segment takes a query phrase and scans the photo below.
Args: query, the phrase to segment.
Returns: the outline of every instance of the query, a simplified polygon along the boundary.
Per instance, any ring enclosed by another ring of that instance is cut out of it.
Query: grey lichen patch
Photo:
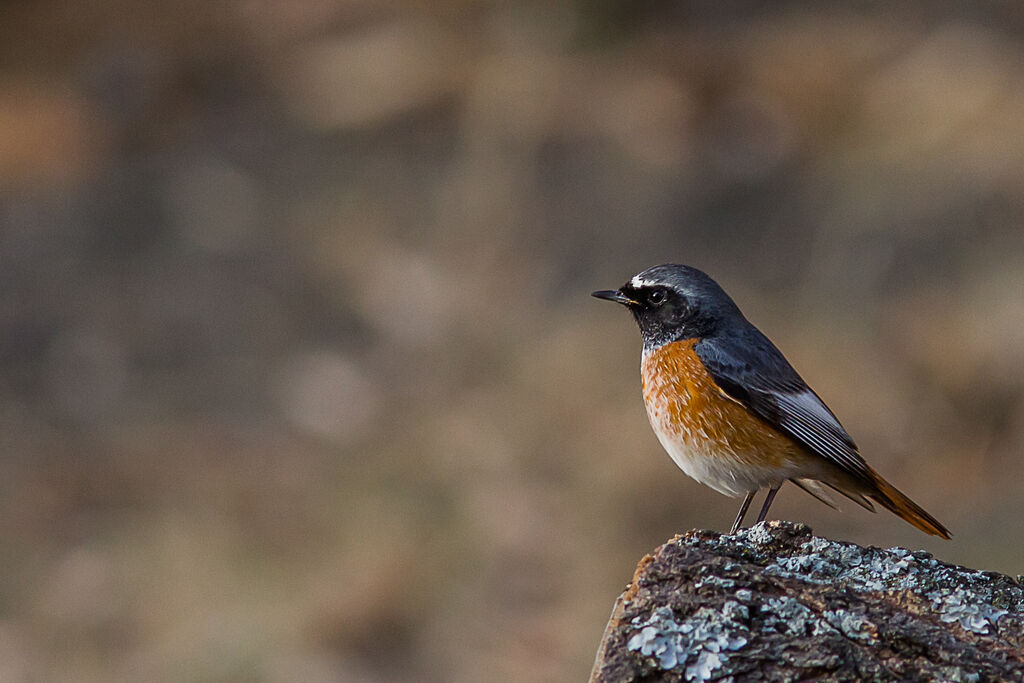
[[[787,596],[770,597],[759,609],[763,616],[763,628],[784,635],[817,635],[832,628],[824,622],[809,608],[799,601]]]
[[[878,591],[907,589],[907,581],[912,564],[915,560],[912,555],[903,556],[873,548],[865,549],[855,545],[833,541],[818,537],[813,537],[799,546],[800,553],[770,559],[765,569],[766,573],[799,578],[809,582],[845,585],[858,590]]]
[[[832,626],[837,629],[845,636],[854,640],[869,642],[877,638],[877,630],[874,624],[864,616],[842,609],[828,610],[823,613],[825,620]]]
[[[775,540],[773,536],[766,526],[759,524],[748,529],[740,531],[738,535],[742,534],[745,539],[752,544],[758,546],[763,546],[771,544]]]
[[[953,683],[979,683],[981,679],[981,674],[973,672],[965,672],[961,669],[953,667],[943,667],[940,671],[942,681],[949,681]]]
[[[864,616],[844,609],[826,610],[819,616],[816,612],[798,600],[785,596],[769,598],[759,609],[763,616],[763,628],[785,635],[808,636],[818,636],[833,633],[839,633],[848,638],[861,641],[871,641],[877,638],[877,630],[874,624]]]
[[[736,584],[735,580],[721,577],[711,574],[709,574],[701,578],[694,582],[694,588],[698,589],[705,586],[711,586],[728,589],[734,588]]]
[[[1007,610],[997,609],[990,605],[980,603],[971,600],[969,595],[960,588],[950,593],[942,594],[937,592],[931,595],[933,605],[939,613],[942,621],[948,623],[958,622],[963,629],[982,634],[988,634],[990,625],[995,626],[999,619],[1008,614]]]
[[[721,611],[702,607],[692,615],[680,621],[668,607],[657,608],[648,618],[636,617],[631,621],[634,631],[627,643],[627,648],[654,660],[659,668],[667,670],[682,668],[686,681],[705,681],[729,674],[729,654],[743,648],[749,642],[749,629],[746,623],[749,619],[748,608],[734,601],[725,602]]]

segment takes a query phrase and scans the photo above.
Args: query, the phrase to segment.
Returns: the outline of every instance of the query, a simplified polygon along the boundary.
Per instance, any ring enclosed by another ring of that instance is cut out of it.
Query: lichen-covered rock
[[[592,683],[632,681],[865,681],[1024,681],[1024,586],[1008,576],[963,568],[938,561],[927,552],[864,547],[813,536],[808,526],[785,522],[765,522],[731,536],[698,530],[674,538],[642,560],[629,587],[618,599],[601,644],[591,679]]]

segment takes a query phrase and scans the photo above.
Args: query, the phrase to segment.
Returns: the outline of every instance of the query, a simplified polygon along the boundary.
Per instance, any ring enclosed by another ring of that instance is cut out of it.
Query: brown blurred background
[[[772,510],[838,539],[926,548],[949,560],[1010,573],[1024,572],[1024,12],[1016,2],[939,3],[739,2],[390,2],[333,0],[4,2],[0,16],[0,681],[568,681],[585,679],[610,606],[644,552],[689,527],[727,529],[738,506],[678,472],[649,431],[639,394],[639,336],[626,312],[587,297],[657,262],[689,262],[716,276],[841,417],[871,463],[954,530],[953,542],[934,541],[886,513],[834,512],[790,487]]]

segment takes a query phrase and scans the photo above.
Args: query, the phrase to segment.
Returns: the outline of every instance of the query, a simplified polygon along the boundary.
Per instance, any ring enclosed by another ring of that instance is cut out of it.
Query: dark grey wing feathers
[[[859,478],[871,479],[870,469],[858,452],[856,445],[831,411],[795,371],[777,348],[755,328],[749,326],[744,329],[704,338],[695,347],[698,355],[720,388],[775,428],[788,434],[813,452]]]

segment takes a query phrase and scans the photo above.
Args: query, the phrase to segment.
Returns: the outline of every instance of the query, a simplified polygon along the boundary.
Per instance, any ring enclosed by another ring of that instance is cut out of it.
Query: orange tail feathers
[[[909,523],[928,534],[939,536],[947,540],[951,538],[950,532],[930,514],[918,505],[872,470],[876,491],[865,492],[866,495]]]

